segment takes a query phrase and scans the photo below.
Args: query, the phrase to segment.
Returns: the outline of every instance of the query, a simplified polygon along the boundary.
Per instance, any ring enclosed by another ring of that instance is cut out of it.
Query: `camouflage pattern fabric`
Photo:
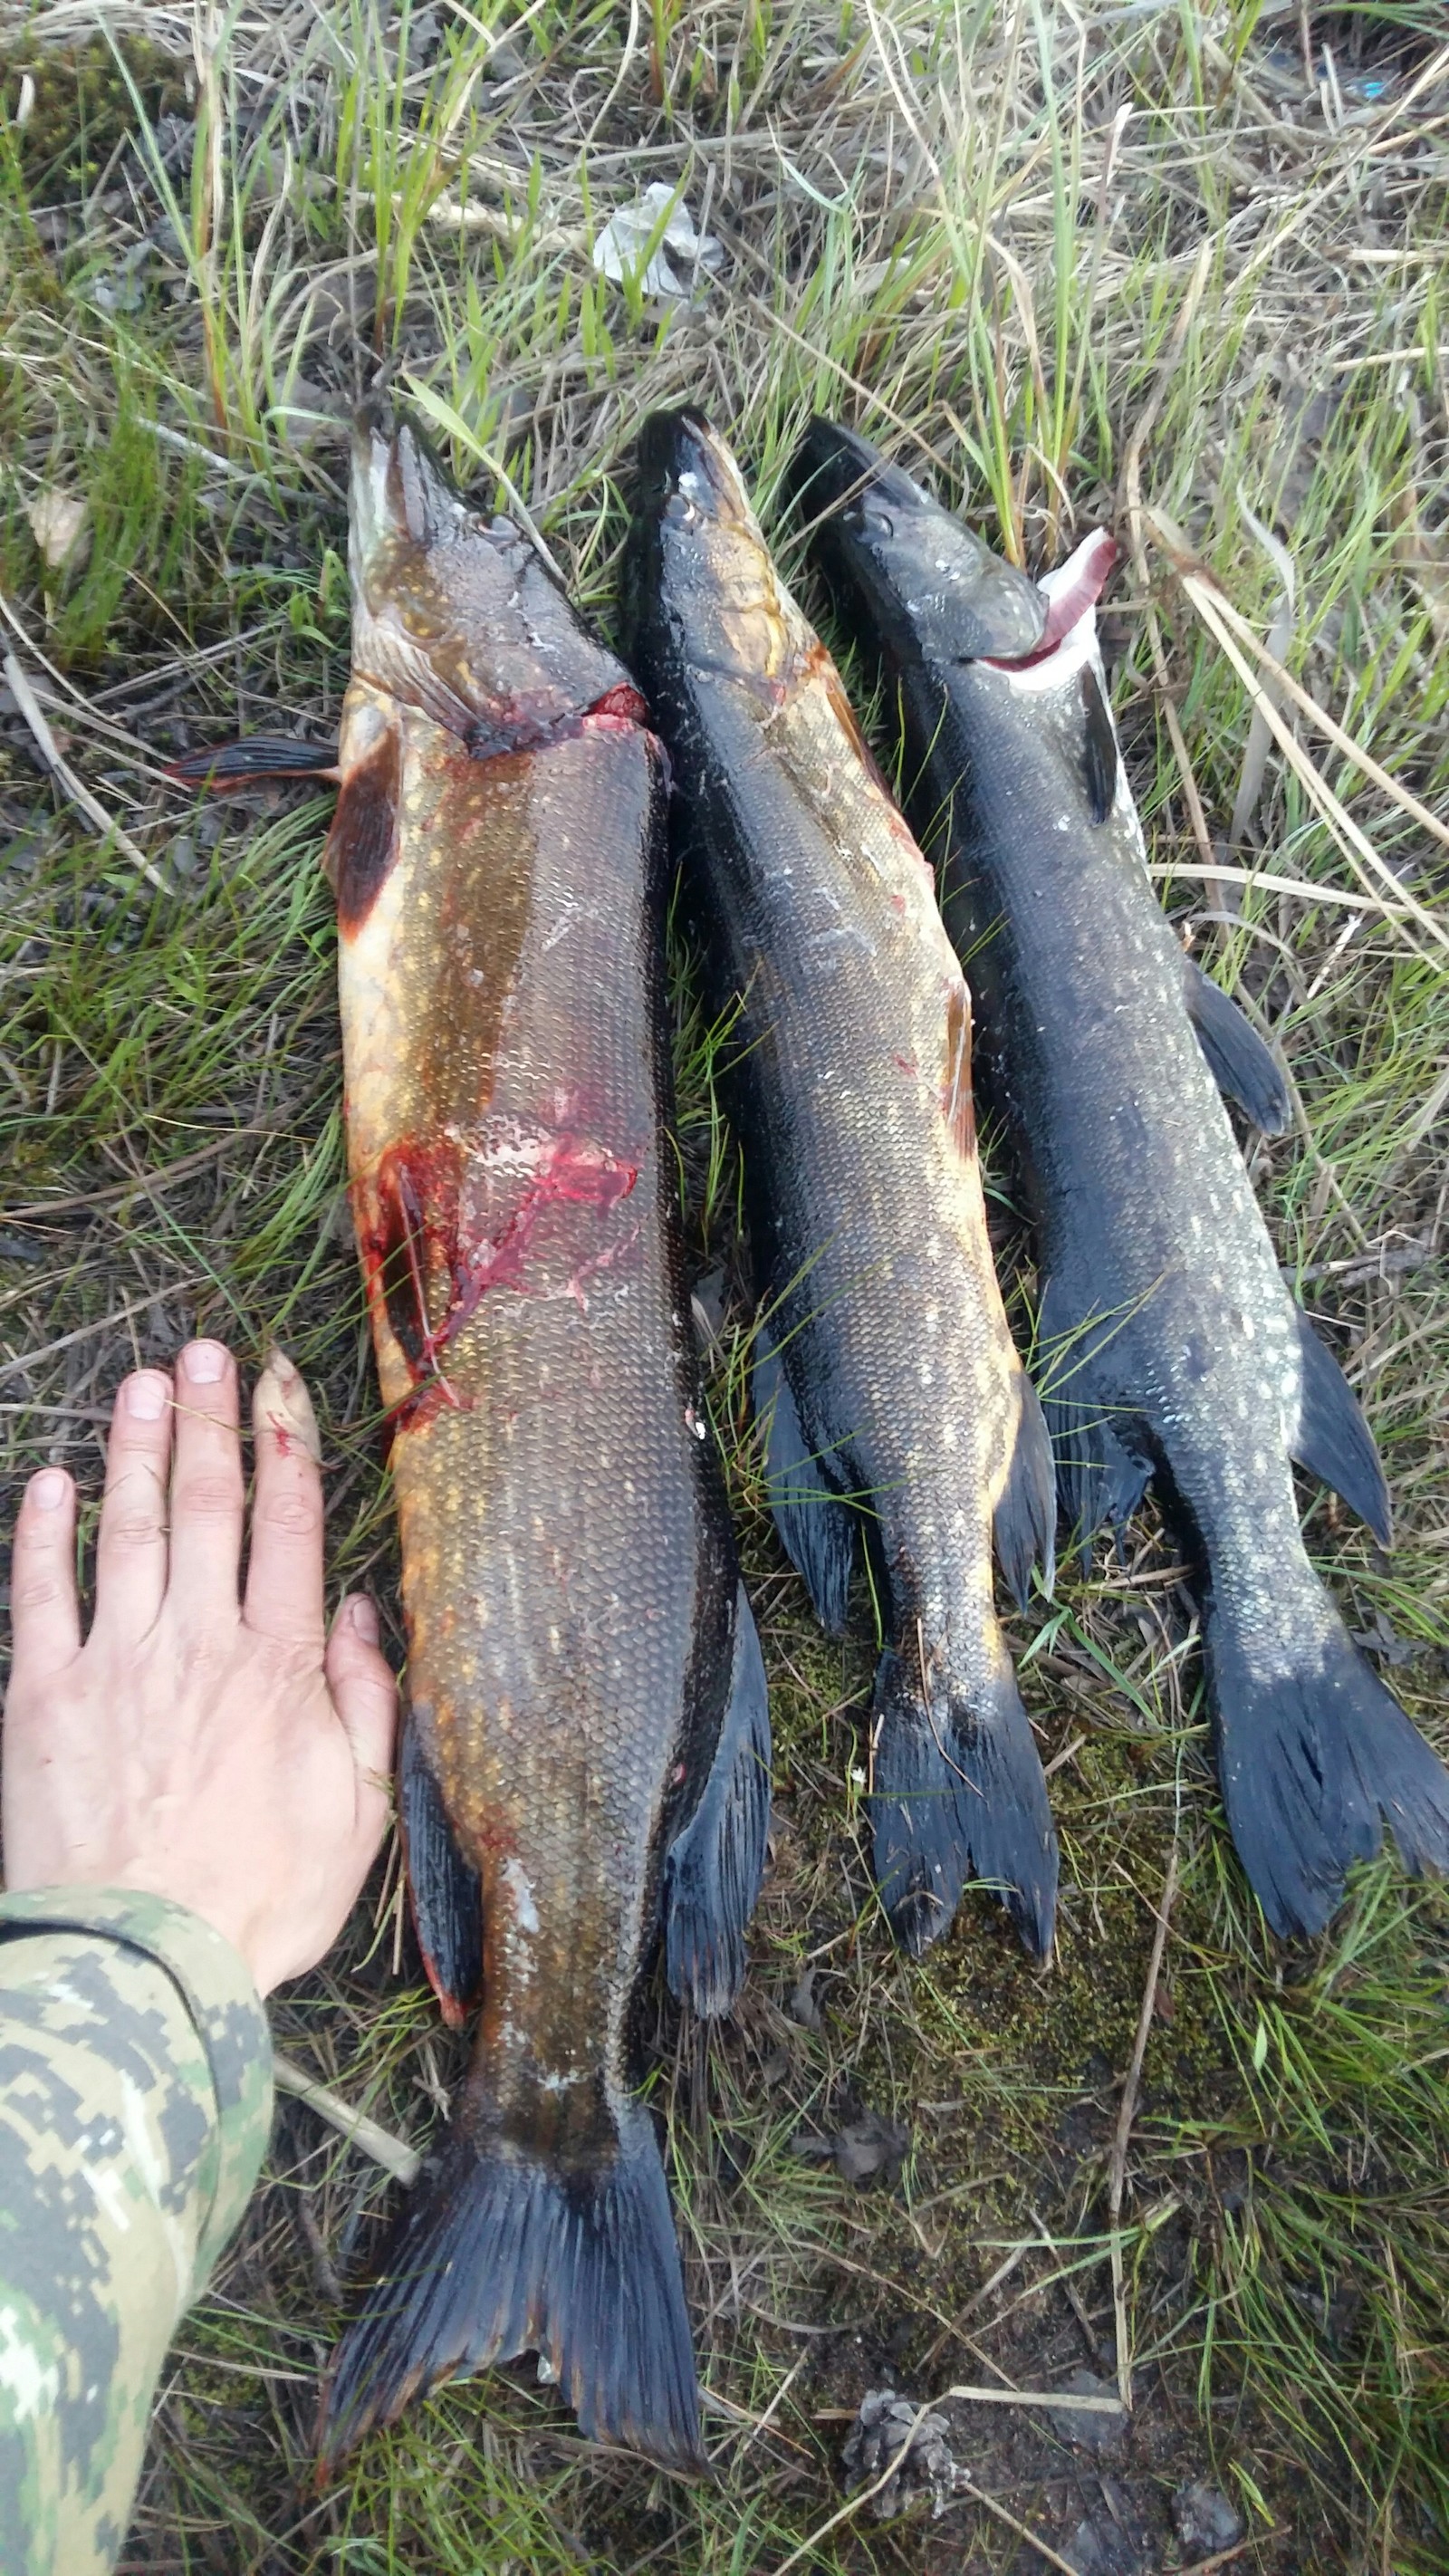
[[[0,1898],[0,2576],[89,2576],[111,2568],[126,2535],[156,2383],[170,2338],[244,2210],[266,2148],[272,2101],[270,2043],[265,2011],[243,1961],[222,1936],[185,1908],[126,1890],[58,1889]]]

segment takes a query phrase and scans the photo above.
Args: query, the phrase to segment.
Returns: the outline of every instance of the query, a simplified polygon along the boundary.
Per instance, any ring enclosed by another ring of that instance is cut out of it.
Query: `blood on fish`
[[[539,1220],[553,1204],[578,1204],[606,1213],[631,1193],[639,1168],[566,1131],[541,1138],[536,1167],[520,1170],[521,1194],[500,1229],[490,1235],[468,1220],[468,1182],[487,1162],[468,1156],[452,1139],[428,1146],[415,1139],[390,1147],[381,1159],[373,1188],[375,1215],[359,1231],[369,1300],[381,1304],[414,1384],[390,1416],[396,1427],[416,1428],[443,1409],[469,1410],[446,1374],[442,1357],[493,1287],[526,1291],[523,1265]],[[607,1266],[607,1254],[577,1265],[575,1281],[593,1267]],[[431,1321],[443,1289],[447,1296],[439,1322]]]
[[[649,722],[649,709],[641,693],[630,684],[622,684],[605,693],[589,708],[585,720],[609,717],[625,720],[635,726],[647,726]]]

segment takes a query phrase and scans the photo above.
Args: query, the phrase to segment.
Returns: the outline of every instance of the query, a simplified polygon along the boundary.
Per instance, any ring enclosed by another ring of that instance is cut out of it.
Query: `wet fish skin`
[[[743,1145],[759,1312],[754,1400],[768,1428],[768,1470],[777,1526],[828,1627],[842,1627],[857,1540],[869,1545],[885,1637],[871,1722],[875,1876],[897,1935],[916,1952],[948,1927],[970,1872],[998,1884],[1026,1944],[1041,1953],[1051,1940],[1058,1856],[1041,1769],[993,1602],[993,1535],[1019,1597],[1038,1557],[1051,1577],[1051,1467],[1041,1414],[1012,1344],[992,1264],[971,1113],[969,993],[940,921],[930,874],[865,751],[833,665],[777,577],[732,458],[697,413],[656,414],[640,439],[640,493],[624,565],[629,651],[669,750],[687,881],[704,931],[712,1012],[736,1012],[728,1100]]]
[[[956,522],[856,434],[817,420],[793,468],[817,559],[844,619],[879,659],[903,725],[911,805],[942,865],[944,911],[980,1001],[984,1051],[1034,1195],[1044,1281],[1039,1333],[1064,1506],[1082,1538],[1128,1517],[1154,1478],[1193,1551],[1221,1788],[1236,1847],[1270,1924],[1280,1935],[1316,1933],[1340,1901],[1349,1865],[1377,1850],[1385,1818],[1410,1872],[1449,1865],[1449,1776],[1352,1642],[1301,1541],[1292,1462],[1332,1485],[1388,1544],[1389,1500],[1371,1434],[1335,1363],[1286,1288],[1218,1089],[1224,1087],[1270,1125],[1286,1124],[1286,1094],[1270,1058],[1228,1001],[1189,965],[1150,888],[1140,827],[1106,700],[1091,605],[1097,583],[1086,549],[1045,588],[1065,635],[1043,659],[979,659],[980,593],[971,636],[914,613]],[[1003,604],[1016,599],[1025,576],[998,566]]]
[[[341,793],[326,858],[336,891],[351,1185],[383,1401],[391,1417],[409,1651],[400,1804],[419,1944],[449,2021],[482,1999],[469,2073],[435,2160],[406,2205],[382,2276],[344,2340],[325,2404],[326,2461],[437,2381],[537,2348],[587,2430],[681,2468],[700,2466],[697,2397],[673,2222],[652,2123],[631,2088],[631,2015],[664,1916],[671,1983],[706,2013],[726,2009],[739,1983],[769,1813],[765,1682],[699,1391],[664,1126],[669,1104],[662,970],[663,759],[628,674],[586,631],[520,532],[469,513],[414,432],[364,415],[356,435],[352,494],[353,672],[341,721]]]

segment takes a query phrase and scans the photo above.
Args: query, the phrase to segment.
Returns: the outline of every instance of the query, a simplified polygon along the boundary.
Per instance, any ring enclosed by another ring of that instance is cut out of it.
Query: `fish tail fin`
[[[1348,1868],[1376,1853],[1387,1821],[1406,1872],[1414,1876],[1449,1873],[1449,1773],[1355,1644],[1322,1591],[1311,1642],[1301,1656],[1266,1659],[1251,1621],[1230,1622],[1215,1606],[1205,1624],[1204,1643],[1222,1794],[1234,1845],[1267,1921],[1280,1937],[1311,1936],[1322,1930],[1343,1897]]]
[[[1039,1755],[1004,1646],[997,1637],[990,1672],[963,1686],[933,1671],[928,1694],[919,1659],[887,1649],[878,1666],[872,1720],[873,1869],[883,1904],[897,1939],[915,1957],[949,1927],[968,1876],[996,1885],[1027,1950],[1044,1956],[1053,1935],[1058,1851]]]
[[[703,2470],[692,2343],[669,2193],[650,2116],[641,2104],[624,2098],[607,2112],[612,2152],[586,2165],[566,2166],[493,2130],[479,2137],[461,2114],[403,2206],[382,2272],[341,2342],[323,2401],[318,2464],[323,2475],[369,2431],[394,2420],[411,2401],[441,2383],[535,2351],[545,2360],[586,2437],[623,2445],[681,2472]]]

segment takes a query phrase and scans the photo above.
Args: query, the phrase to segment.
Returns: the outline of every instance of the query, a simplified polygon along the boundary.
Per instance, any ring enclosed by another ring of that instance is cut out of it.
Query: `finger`
[[[325,1673],[333,1701],[351,1743],[358,1774],[358,1817],[372,1850],[380,1843],[389,1815],[389,1791],[394,1765],[398,1699],[397,1682],[378,1645],[378,1622],[375,1607],[365,1595],[353,1595],[341,1603],[326,1648]]]
[[[216,1341],[198,1340],[184,1347],[178,1363],[174,1454],[171,1490],[170,1581],[174,1607],[191,1627],[204,1627],[221,1615],[237,1613],[244,1492],[240,1450],[236,1369],[229,1352]]]
[[[136,1638],[147,1634],[158,1616],[166,1587],[168,1563],[168,1470],[172,1441],[173,1381],[159,1370],[146,1370],[125,1378],[118,1392],[107,1452],[107,1468],[98,1535],[95,1628],[118,1638]]]
[[[80,1637],[74,1561],[75,1488],[67,1472],[50,1466],[31,1478],[23,1496],[14,1534],[11,1599],[13,1685],[23,1693],[49,1681],[67,1666],[79,1651]]]
[[[304,1380],[289,1359],[275,1348],[255,1386],[252,1406],[256,1464],[245,1616],[248,1627],[283,1643],[322,1646],[325,1630],[323,1579],[323,1508],[318,1427]]]

